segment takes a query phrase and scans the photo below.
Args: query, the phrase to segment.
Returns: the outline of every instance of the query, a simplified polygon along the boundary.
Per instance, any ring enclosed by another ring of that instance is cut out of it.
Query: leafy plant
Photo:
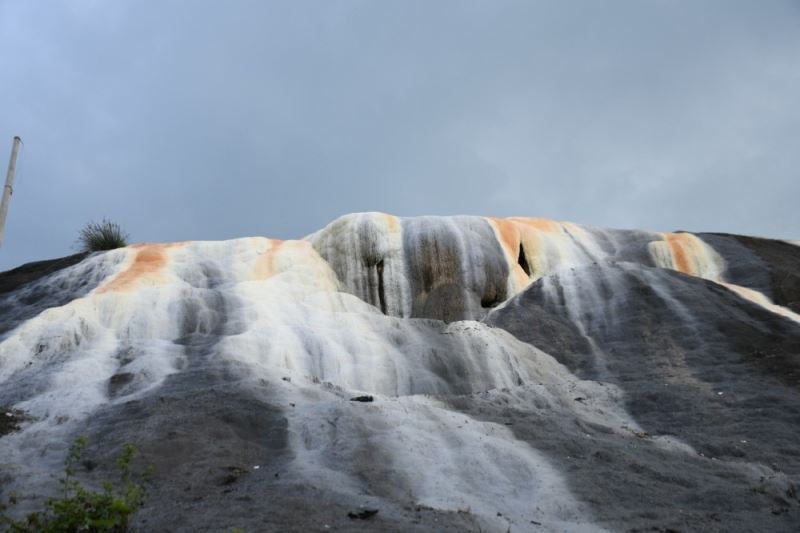
[[[60,481],[62,488],[62,497],[47,500],[43,511],[29,514],[23,521],[13,521],[1,512],[5,509],[0,505],[0,526],[5,525],[5,531],[16,533],[45,533],[104,532],[123,533],[129,531],[129,520],[144,503],[146,492],[143,484],[134,480],[131,473],[131,465],[137,453],[136,447],[127,443],[115,461],[120,473],[121,481],[118,488],[108,481],[103,484],[103,491],[94,491],[87,488],[74,479],[76,465],[80,464],[82,453],[87,441],[85,437],[80,437],[70,447],[66,461],[64,477]],[[13,494],[8,502],[12,505],[16,503],[16,498]],[[147,469],[141,477],[146,478],[150,476]]]
[[[86,252],[109,250],[127,246],[128,234],[123,231],[120,225],[104,218],[101,222],[89,222],[81,229],[77,241],[79,249]]]

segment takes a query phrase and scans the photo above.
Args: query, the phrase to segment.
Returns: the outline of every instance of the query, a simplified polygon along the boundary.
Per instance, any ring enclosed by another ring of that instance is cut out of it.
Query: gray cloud
[[[107,216],[122,223],[136,240],[222,239],[250,235],[299,238],[347,211],[380,210],[402,215],[459,213],[545,216],[602,226],[727,231],[790,238],[800,237],[800,148],[800,11],[796,2],[674,2],[658,1],[578,2],[216,2],[35,2],[0,0],[0,159],[4,168],[12,135],[20,134],[26,142],[0,257],[0,270],[24,261],[67,254],[82,223]]]

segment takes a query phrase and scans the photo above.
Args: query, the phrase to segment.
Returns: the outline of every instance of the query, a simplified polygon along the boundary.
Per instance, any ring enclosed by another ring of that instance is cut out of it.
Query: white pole
[[[4,228],[11,196],[13,192],[13,183],[16,167],[16,162],[21,142],[20,137],[15,136],[13,140],[13,145],[6,178],[5,185],[3,192],[2,201],[0,204],[0,245],[2,245]]]

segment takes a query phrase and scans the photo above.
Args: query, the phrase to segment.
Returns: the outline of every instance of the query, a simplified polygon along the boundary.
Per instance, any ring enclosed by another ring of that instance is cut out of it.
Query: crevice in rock
[[[504,295],[497,294],[495,291],[490,293],[484,294],[481,300],[481,307],[485,309],[493,308],[495,307],[504,301]]]
[[[380,308],[383,314],[387,315],[387,309],[385,295],[384,279],[383,275],[384,269],[384,262],[382,258],[376,265],[378,280],[378,293]]]
[[[520,266],[529,277],[532,275],[530,267],[527,261],[524,249],[521,242],[519,248],[518,263]]]

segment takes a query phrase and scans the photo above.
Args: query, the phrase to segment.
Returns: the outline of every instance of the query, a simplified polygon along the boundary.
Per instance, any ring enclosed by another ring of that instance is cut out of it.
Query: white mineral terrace
[[[799,316],[758,291],[729,283],[724,277],[725,262],[716,251],[693,234],[608,231],[534,218],[425,217],[405,220],[378,212],[345,216],[304,239],[283,241],[257,237],[218,242],[142,244],[94,255],[80,263],[34,283],[55,292],[79,279],[97,279],[94,289],[21,322],[0,340],[0,386],[25,380],[34,392],[18,406],[37,420],[22,431],[0,440],[0,464],[35,478],[55,456],[42,454],[37,442],[55,442],[105,403],[128,401],[157,387],[167,376],[184,368],[193,354],[181,340],[206,338],[210,355],[242,365],[253,376],[281,383],[281,402],[298,406],[287,415],[298,475],[314,477],[315,483],[355,490],[356,481],[343,474],[356,459],[357,442],[336,442],[344,449],[334,460],[324,455],[333,435],[315,430],[337,405],[317,401],[335,393],[312,387],[323,381],[342,390],[380,395],[387,400],[360,420],[397,470],[425,471],[426,475],[409,481],[415,500],[440,509],[471,509],[500,531],[509,519],[522,524],[535,519],[553,530],[598,530],[542,453],[514,439],[506,427],[455,414],[440,403],[439,395],[507,392],[510,403],[523,401],[512,391],[520,385],[534,388],[542,409],[571,409],[579,418],[623,432],[636,428],[613,386],[579,380],[551,356],[479,320],[540,279],[555,273],[597,263],[645,263],[713,281],[774,313],[800,322]],[[135,377],[119,396],[110,398],[107,383],[122,366]],[[584,306],[605,306],[606,296],[599,294],[572,307],[577,316]],[[448,323],[433,321],[445,306],[461,313]],[[665,437],[661,445],[691,451],[689,447]],[[593,400],[577,405],[570,399],[580,395]],[[338,433],[359,435],[358,426]],[[569,291],[568,276],[561,277],[562,287]],[[537,494],[537,507],[530,506],[531,494]],[[497,509],[505,510],[502,521],[494,515]],[[19,295],[1,301],[8,306]]]

